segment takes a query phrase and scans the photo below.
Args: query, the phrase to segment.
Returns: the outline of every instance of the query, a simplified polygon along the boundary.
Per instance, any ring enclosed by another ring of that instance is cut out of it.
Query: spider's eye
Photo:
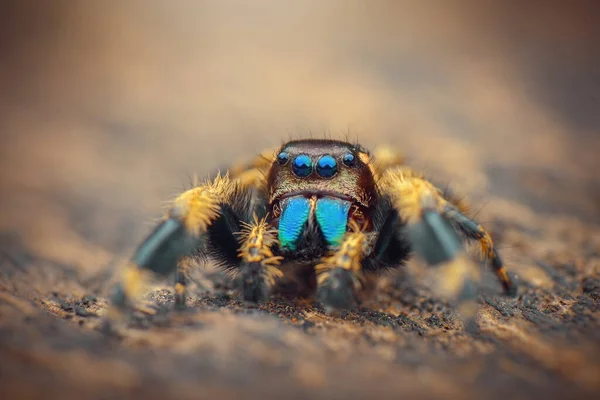
[[[292,169],[295,175],[299,177],[305,177],[311,174],[312,170],[312,162],[309,156],[303,154],[297,156],[294,160],[292,164]]]
[[[279,153],[277,157],[277,161],[279,165],[284,165],[288,162],[289,158],[289,155],[286,151]]]
[[[356,160],[355,156],[351,153],[346,153],[343,157],[343,162],[345,165],[350,167],[351,166],[355,165],[356,161]]]
[[[316,168],[318,175],[325,178],[329,178],[336,174],[337,170],[337,164],[336,159],[329,155],[324,155],[318,160]]]

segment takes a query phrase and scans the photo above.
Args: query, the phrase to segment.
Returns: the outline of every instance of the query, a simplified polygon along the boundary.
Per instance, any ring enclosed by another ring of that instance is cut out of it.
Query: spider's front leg
[[[403,227],[412,249],[430,265],[443,265],[438,289],[448,296],[459,299],[461,313],[468,318],[475,315],[474,297],[476,296],[478,271],[474,264],[466,255],[459,236],[460,232],[465,238],[479,241],[484,258],[489,260],[506,294],[515,295],[517,286],[512,282],[505,269],[489,235],[481,226],[469,218],[455,205],[443,197],[442,192],[422,176],[406,168],[388,170],[379,183],[383,193],[391,199],[392,206],[404,223]]]

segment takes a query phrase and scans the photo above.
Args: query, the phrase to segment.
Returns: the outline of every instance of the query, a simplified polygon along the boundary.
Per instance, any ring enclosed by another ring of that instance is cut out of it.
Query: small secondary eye
[[[288,162],[289,158],[289,155],[286,151],[279,153],[277,157],[277,161],[279,165],[284,165]]]
[[[312,161],[308,155],[298,155],[294,160],[292,165],[292,169],[295,175],[299,177],[306,177],[312,173]]]
[[[343,157],[343,163],[347,166],[351,166],[355,165],[356,161],[356,160],[355,156],[351,153],[346,153]]]
[[[324,155],[318,160],[316,168],[318,175],[325,178],[329,178],[336,174],[337,170],[337,164],[336,159],[329,155]]]

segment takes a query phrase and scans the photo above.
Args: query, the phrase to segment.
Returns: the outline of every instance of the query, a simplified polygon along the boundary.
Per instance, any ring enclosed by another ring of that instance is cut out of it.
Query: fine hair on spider
[[[440,266],[438,291],[457,300],[459,312],[466,318],[474,317],[478,269],[465,252],[463,241],[478,242],[482,257],[490,265],[507,295],[515,295],[517,288],[509,276],[489,233],[468,214],[468,204],[450,190],[438,188],[422,174],[404,165],[404,156],[388,147],[382,147],[370,152],[360,145],[332,139],[303,139],[288,141],[275,151],[267,149],[250,162],[234,165],[224,174],[194,185],[173,199],[163,217],[136,250],[129,264],[124,268],[121,283],[116,287],[109,316],[118,315],[131,306],[131,299],[139,293],[142,273],[149,272],[162,276],[176,274],[175,303],[178,308],[185,308],[186,282],[182,267],[189,258],[203,257],[213,260],[220,268],[233,273],[241,297],[246,301],[257,302],[267,299],[283,272],[299,267],[310,272],[316,288],[316,298],[329,313],[356,306],[356,295],[365,274],[401,267],[414,253],[431,266]]]

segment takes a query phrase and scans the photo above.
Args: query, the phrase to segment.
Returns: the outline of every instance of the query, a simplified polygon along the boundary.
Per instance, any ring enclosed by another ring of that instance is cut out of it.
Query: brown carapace
[[[516,289],[505,269],[488,233],[467,215],[464,205],[446,192],[439,189],[422,175],[403,165],[403,157],[386,147],[371,152],[358,145],[340,141],[311,139],[291,141],[274,151],[265,152],[250,163],[232,167],[228,173],[187,190],[175,199],[165,216],[135,252],[113,297],[114,311],[126,309],[130,298],[139,293],[140,281],[146,271],[161,275],[176,274],[176,306],[185,307],[185,271],[190,259],[200,256],[211,258],[221,267],[233,273],[242,298],[254,302],[267,299],[273,286],[287,270],[299,265],[310,268],[316,278],[317,300],[327,310],[349,309],[356,304],[356,294],[366,274],[402,266],[414,252],[430,265],[441,266],[439,290],[460,300],[459,312],[472,316],[477,270],[463,248],[463,239],[478,240],[484,257],[495,271],[506,294],[515,295]]]

